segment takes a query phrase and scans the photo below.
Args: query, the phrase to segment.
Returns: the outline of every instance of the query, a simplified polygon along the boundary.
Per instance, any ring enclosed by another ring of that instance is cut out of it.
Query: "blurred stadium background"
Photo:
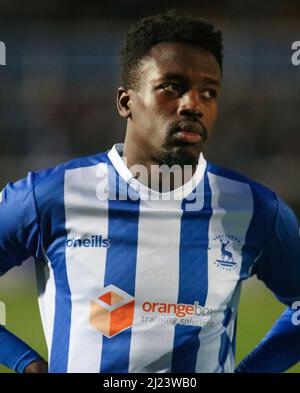
[[[291,43],[299,39],[300,2],[296,0],[262,2],[257,0],[189,1],[103,1],[53,0],[47,3],[38,1],[0,0],[0,40],[6,43],[8,65],[0,67],[0,190],[9,181],[14,181],[24,176],[30,170],[48,167],[80,155],[92,154],[109,149],[113,143],[123,141],[126,123],[118,117],[115,105],[116,89],[119,83],[119,52],[124,34],[131,23],[140,17],[158,12],[174,6],[180,11],[207,18],[224,32],[224,78],[219,117],[214,136],[205,152],[207,159],[241,172],[271,188],[289,204],[300,218],[300,136],[299,127],[300,81],[300,68],[291,64]],[[20,268],[14,269],[0,279],[0,300],[7,304],[7,327],[46,357],[46,348],[37,306],[33,264],[28,261]],[[264,286],[252,278],[244,286],[239,314],[237,344],[237,361],[247,354],[261,339],[284,308]],[[300,363],[289,371],[300,372]],[[4,367],[0,367],[0,372],[8,372]]]

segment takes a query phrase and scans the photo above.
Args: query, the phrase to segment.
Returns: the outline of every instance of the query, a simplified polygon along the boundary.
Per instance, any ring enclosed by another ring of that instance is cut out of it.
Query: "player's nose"
[[[203,112],[201,103],[201,99],[197,90],[193,89],[186,92],[180,99],[179,105],[178,108],[178,115],[191,115],[201,117],[203,116]]]

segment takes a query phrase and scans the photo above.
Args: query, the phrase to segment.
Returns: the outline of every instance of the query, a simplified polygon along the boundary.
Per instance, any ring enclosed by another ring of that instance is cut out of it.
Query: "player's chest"
[[[232,226],[227,219],[227,226],[223,226],[224,215],[219,217],[217,213],[213,216],[206,213],[186,216],[179,211],[164,211],[157,209],[142,212],[134,206],[130,209],[122,209],[116,205],[110,210],[79,205],[74,209],[68,211],[66,215],[66,234],[57,238],[52,247],[52,254],[54,258],[58,248],[64,247],[66,271],[73,298],[79,300],[97,299],[110,292],[109,286],[114,285],[114,293],[121,291],[118,296],[123,297],[128,295],[134,298],[136,307],[162,311],[175,304],[183,304],[191,310],[199,305],[207,305],[211,308],[226,304],[231,297],[238,282],[243,261],[242,249],[245,242],[245,233],[235,223],[231,214]]]

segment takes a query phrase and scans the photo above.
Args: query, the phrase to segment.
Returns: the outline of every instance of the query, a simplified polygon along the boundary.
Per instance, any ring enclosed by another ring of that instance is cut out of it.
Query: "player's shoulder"
[[[242,193],[246,190],[251,193],[255,207],[261,210],[268,210],[273,212],[277,211],[279,199],[275,192],[269,188],[258,182],[236,171],[208,162],[207,165],[207,169],[208,173],[223,179],[223,182],[219,182],[226,187],[226,183],[230,182],[234,182],[236,186],[233,188],[234,192]]]
[[[79,186],[81,187],[85,182],[85,173],[84,169],[89,167],[96,166],[101,163],[108,163],[107,152],[103,152],[97,154],[76,158],[60,164],[54,167],[40,170],[32,173],[33,179],[33,188],[35,200],[38,208],[40,212],[51,211],[57,206],[61,206],[63,204],[66,181],[67,181],[67,173],[73,170],[78,170],[82,169],[82,174]]]
[[[43,169],[33,172],[35,180],[35,185],[38,186],[45,183],[46,184],[51,182],[62,181],[64,178],[66,172],[72,170],[89,167],[90,166],[95,166],[102,162],[107,162],[107,152],[104,152],[93,155],[84,156],[75,158],[59,164],[53,167]]]
[[[80,157],[64,162],[54,167],[39,170],[31,173],[33,179],[32,186],[36,200],[37,206],[52,206],[57,202],[62,201],[66,179],[67,172],[74,170],[87,168],[92,166],[96,166],[102,162],[107,162],[107,152],[97,153],[99,154]],[[82,170],[82,184],[84,184],[85,176],[85,172]]]
[[[99,164],[99,163],[108,161],[107,152],[103,152],[95,155],[92,155],[75,158],[52,167],[35,171],[29,171],[26,176],[14,182],[10,182],[1,190],[0,188],[0,203],[6,200],[8,195],[15,201],[24,201],[33,192],[34,195],[40,194],[42,195],[53,194],[64,181],[66,171],[79,168],[82,168]]]

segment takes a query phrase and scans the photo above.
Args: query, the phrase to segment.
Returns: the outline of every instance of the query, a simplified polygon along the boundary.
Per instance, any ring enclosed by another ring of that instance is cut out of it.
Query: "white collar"
[[[206,167],[207,163],[202,153],[200,154],[196,170],[193,175],[191,179],[186,183],[180,187],[173,190],[174,191],[161,193],[149,188],[144,184],[140,182],[136,179],[132,173],[128,168],[122,158],[124,143],[119,143],[114,145],[108,153],[108,157],[116,170],[126,183],[130,183],[130,186],[140,193],[140,195],[148,198],[151,194],[154,198],[160,196],[172,196],[179,200],[181,195],[185,199],[195,188],[199,184],[203,177]]]

